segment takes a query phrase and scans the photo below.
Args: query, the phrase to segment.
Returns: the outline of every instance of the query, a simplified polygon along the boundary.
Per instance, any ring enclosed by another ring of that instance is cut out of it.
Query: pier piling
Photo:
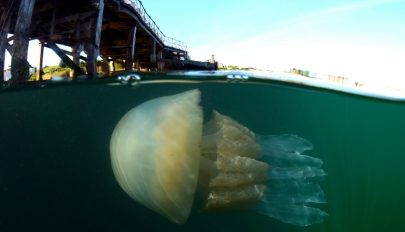
[[[152,39],[152,43],[151,56],[151,68],[154,68],[152,69],[156,68],[157,61],[156,50],[156,40],[154,39]]]
[[[16,23],[14,31],[14,39],[12,53],[11,69],[12,79],[13,84],[22,84],[28,79],[29,75],[29,65],[27,61],[28,48],[29,42],[29,34],[34,5],[35,5],[35,0],[21,0],[20,4]]]
[[[39,58],[37,70],[37,77],[39,81],[41,81],[44,79],[42,78],[43,72],[43,63],[44,47],[44,42],[40,41],[39,46]]]
[[[85,49],[87,53],[87,74],[89,78],[94,78],[97,74],[97,59],[100,53],[100,45],[102,26],[103,21],[104,5],[104,0],[99,0],[93,3],[96,5],[97,13],[96,17],[92,18],[90,22],[90,29],[89,33],[90,33],[89,37],[90,37],[89,41],[85,44]]]
[[[8,45],[7,37],[9,30],[10,21],[8,17],[6,17],[6,13],[5,10],[0,12],[1,14],[0,21],[0,25],[5,25],[1,28],[0,29],[0,83],[4,82],[5,80],[4,74],[5,62],[6,50]]]
[[[135,59],[136,40],[137,25],[133,25],[130,30],[129,37],[128,57],[127,60],[126,65],[126,69],[129,70],[133,70],[133,67]]]

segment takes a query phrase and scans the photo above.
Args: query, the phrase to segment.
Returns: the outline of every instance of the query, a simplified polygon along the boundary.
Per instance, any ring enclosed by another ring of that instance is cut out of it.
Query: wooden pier
[[[43,53],[44,47],[52,49],[61,59],[65,64],[73,70],[73,77],[80,75],[86,75],[90,78],[97,76],[97,64],[104,63],[103,67],[110,73],[115,71],[112,62],[124,62],[126,70],[180,70],[194,69],[209,70],[216,69],[216,65],[211,63],[190,61],[185,43],[165,36],[147,13],[140,0],[0,0],[0,82],[4,81],[4,62],[6,49],[12,56],[11,68],[12,82],[17,84],[26,82],[29,74],[29,65],[27,61],[28,41],[36,39],[40,41],[40,57],[37,71],[40,81],[42,77]],[[60,45],[71,47],[71,51],[62,50]],[[86,61],[85,69],[80,67],[80,61]]]

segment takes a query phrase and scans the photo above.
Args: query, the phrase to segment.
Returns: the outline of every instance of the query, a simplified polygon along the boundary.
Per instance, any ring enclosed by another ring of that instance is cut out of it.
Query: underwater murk
[[[156,81],[168,77],[163,75],[152,82],[132,86],[119,83],[114,79],[86,82],[50,84],[44,87],[30,87],[0,91],[0,231],[260,231],[405,231],[403,220],[405,184],[401,179],[405,154],[404,102],[380,99],[275,81],[262,81],[235,83],[224,81],[196,81],[193,77],[171,76],[171,81]]]

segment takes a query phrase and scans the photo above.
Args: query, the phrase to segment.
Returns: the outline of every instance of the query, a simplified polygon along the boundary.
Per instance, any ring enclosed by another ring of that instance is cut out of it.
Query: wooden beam
[[[130,47],[128,45],[124,45],[120,46],[118,45],[116,46],[103,46],[103,49],[121,49],[125,48],[125,49]]]
[[[117,48],[121,47],[123,48],[127,48],[128,46],[128,39],[117,40],[109,39],[108,42],[108,44],[104,44],[103,48],[104,47],[107,47],[112,46],[110,47],[118,46]]]
[[[129,43],[128,51],[128,55],[126,63],[126,69],[128,70],[132,70],[135,57],[136,35],[137,30],[137,26],[135,24],[131,29],[130,31],[128,45]]]
[[[39,14],[46,11],[53,9],[56,7],[54,1],[46,1],[48,2],[44,2],[39,6],[35,7],[34,12],[33,14],[36,15],[34,14]]]
[[[87,12],[70,15],[58,19],[57,20],[55,15],[54,25],[62,24],[64,23],[71,22],[82,21],[92,16],[96,15],[96,12],[94,11],[89,11]],[[44,27],[49,27],[53,24],[52,21],[49,23],[43,24]]]
[[[47,40],[46,42],[48,47],[50,48],[61,58],[64,63],[72,69],[73,69],[75,73],[77,73],[82,74],[83,72],[80,67],[81,66],[76,65],[63,51],[63,50],[58,47],[55,42],[51,41],[52,40]]]
[[[5,62],[6,50],[8,45],[9,45],[7,41],[7,36],[9,31],[10,21],[4,17],[3,20],[5,21],[1,22],[4,26],[0,31],[0,83],[4,82],[5,80],[4,76]]]
[[[67,55],[69,55],[73,57],[73,54],[75,54],[71,51],[69,51],[59,48],[61,51]],[[79,59],[85,61],[88,59],[84,56],[80,55]],[[50,46],[46,43],[43,45],[48,48],[52,49],[51,46]]]
[[[12,83],[15,84],[23,84],[28,79],[29,75],[29,65],[27,65],[27,57],[29,42],[29,33],[31,22],[33,10],[35,4],[35,0],[21,0],[14,32],[15,40],[14,38],[12,57],[11,65]]]
[[[13,35],[7,38],[7,42],[13,41],[15,38],[15,36]]]
[[[71,52],[72,51],[61,50],[64,52],[68,55],[72,56],[73,57],[73,61],[76,63],[74,56],[75,56],[75,51]],[[80,55],[78,56],[79,60],[80,60],[87,61],[87,57]],[[83,50],[83,46],[82,44],[78,45],[81,47],[77,49],[81,51],[80,52],[79,55]],[[79,66],[80,62],[80,61],[77,63]],[[73,46],[73,50],[75,49]]]
[[[128,30],[129,27],[128,22],[111,21],[103,25],[103,29],[108,29],[106,28],[117,30]]]

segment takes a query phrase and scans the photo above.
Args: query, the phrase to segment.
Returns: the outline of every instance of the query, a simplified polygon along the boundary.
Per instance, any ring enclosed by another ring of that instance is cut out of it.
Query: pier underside
[[[90,77],[96,76],[100,66],[104,73],[116,72],[114,62],[118,62],[124,65],[125,70],[166,70],[196,68],[190,65],[188,53],[184,43],[165,36],[146,12],[141,2],[134,0],[66,0],[57,1],[41,0],[0,0],[0,7],[1,14],[0,23],[2,30],[0,36],[0,63],[4,64],[4,54],[7,49],[12,55],[12,75],[17,82],[23,82],[27,78],[25,70],[29,67],[26,59],[29,40],[38,39],[41,43],[40,62],[38,70],[39,77],[41,77],[43,47],[47,47],[53,50],[74,72],[73,76],[86,74]],[[204,63],[199,69],[203,70],[216,68],[216,64]],[[80,61],[86,62],[86,69],[80,68]],[[7,34],[13,35],[7,38]],[[1,75],[0,80],[4,80]]]

